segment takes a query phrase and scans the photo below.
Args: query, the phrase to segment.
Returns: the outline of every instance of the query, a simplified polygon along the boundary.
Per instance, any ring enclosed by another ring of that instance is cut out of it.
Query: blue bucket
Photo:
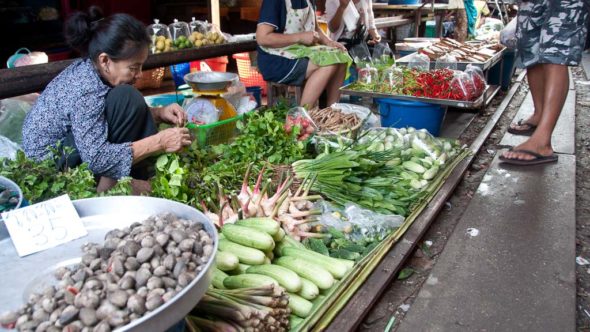
[[[261,98],[262,88],[259,86],[252,86],[250,87],[246,87],[246,91],[254,96],[255,99],[257,104],[257,108],[261,106]]]
[[[376,98],[375,100],[378,104],[381,117],[381,127],[393,127],[397,128],[412,127],[419,129],[426,129],[434,136],[438,136],[442,125],[445,114],[445,109],[443,106],[419,102],[398,100],[389,98]]]
[[[145,97],[146,103],[151,107],[160,107],[167,106],[173,103],[177,103],[182,106],[185,96],[180,93],[178,94],[164,94],[149,96]]]
[[[187,61],[187,63],[181,63],[174,65],[170,66],[172,76],[175,83],[175,86],[178,87],[184,84],[185,84],[184,77],[184,76],[190,72],[190,65]]]

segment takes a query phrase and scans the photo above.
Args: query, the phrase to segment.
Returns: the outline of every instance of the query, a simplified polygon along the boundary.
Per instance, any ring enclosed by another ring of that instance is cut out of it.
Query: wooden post
[[[219,0],[210,0],[211,8],[211,23],[215,25],[220,28],[221,28],[220,21],[220,9]]]

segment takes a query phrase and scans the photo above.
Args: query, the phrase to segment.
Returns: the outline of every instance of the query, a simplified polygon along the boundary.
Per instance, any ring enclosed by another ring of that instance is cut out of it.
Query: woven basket
[[[165,70],[164,66],[159,68],[144,71],[140,79],[136,81],[134,85],[138,90],[145,89],[156,89],[160,88],[164,75]]]

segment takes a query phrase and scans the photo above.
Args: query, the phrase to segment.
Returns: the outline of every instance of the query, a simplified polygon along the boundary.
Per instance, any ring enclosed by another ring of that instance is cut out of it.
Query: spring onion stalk
[[[263,287],[228,290],[220,289],[208,289],[205,295],[187,318],[189,330],[194,331],[225,331],[229,332],[240,331],[287,331],[289,324],[288,296],[282,288],[271,285]]]

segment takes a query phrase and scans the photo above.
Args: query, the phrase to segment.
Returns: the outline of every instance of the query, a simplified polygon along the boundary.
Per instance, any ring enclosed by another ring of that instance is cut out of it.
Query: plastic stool
[[[290,92],[294,91],[295,99],[297,106],[300,103],[302,94],[302,87],[298,86],[293,86],[271,82],[267,82],[267,102],[268,106],[274,106],[279,98],[288,96]]]

